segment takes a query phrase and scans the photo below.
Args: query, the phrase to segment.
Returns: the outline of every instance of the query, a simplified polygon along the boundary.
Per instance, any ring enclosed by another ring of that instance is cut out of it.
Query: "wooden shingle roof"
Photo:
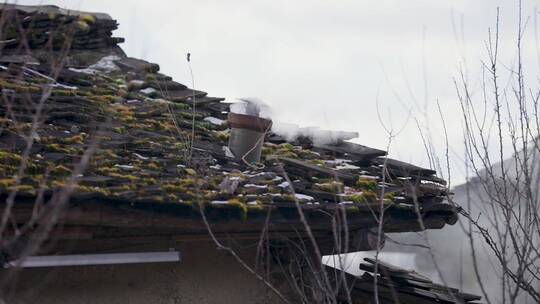
[[[52,8],[40,9],[8,5],[0,7],[2,16],[6,23],[0,63],[0,195],[2,203],[11,192],[16,191],[21,224],[28,219],[28,210],[38,196],[49,202],[71,182],[76,182],[70,197],[70,211],[65,218],[66,224],[106,227],[138,227],[149,222],[157,229],[189,227],[189,231],[201,233],[205,231],[200,222],[200,212],[207,212],[208,218],[224,230],[254,232],[264,224],[268,211],[274,212],[270,220],[276,229],[299,225],[298,205],[320,231],[331,229],[331,223],[321,214],[344,209],[352,229],[369,228],[378,224],[375,217],[382,203],[386,209],[385,231],[419,231],[417,216],[424,218],[426,228],[438,228],[455,223],[457,216],[455,208],[443,202],[448,192],[444,181],[436,177],[435,171],[394,160],[386,160],[384,151],[342,141],[317,146],[309,139],[286,140],[277,134],[269,133],[263,148],[263,167],[251,168],[226,156],[223,147],[227,145],[228,129],[225,119],[229,108],[222,98],[211,97],[205,92],[192,89],[159,72],[159,65],[126,56],[117,44],[124,40],[112,37],[117,21],[98,15],[64,11]],[[91,156],[79,173],[77,168],[86,155]],[[17,175],[22,162],[26,168],[22,177]],[[195,129],[195,139],[191,147],[191,128]],[[59,54],[65,54],[65,60],[58,61]],[[118,214],[124,214],[124,221],[118,221]],[[382,172],[387,175],[383,184]]]

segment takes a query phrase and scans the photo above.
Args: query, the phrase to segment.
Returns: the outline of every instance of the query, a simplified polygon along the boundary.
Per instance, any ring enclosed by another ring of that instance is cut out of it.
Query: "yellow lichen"
[[[316,165],[321,167],[324,166],[324,161],[319,159],[312,159],[308,160],[308,162]]]
[[[122,134],[125,132],[125,128],[123,127],[116,127],[112,128],[113,132],[117,133]]]
[[[356,203],[366,203],[377,202],[378,198],[376,194],[374,192],[368,191],[363,191],[362,193],[358,194],[354,194],[345,196],[343,200],[352,201]]]
[[[17,191],[23,193],[23,194],[27,194],[34,195],[35,193],[35,188],[33,186],[29,185],[17,185],[16,188]]]
[[[339,193],[343,192],[343,183],[335,181],[330,181],[332,182],[322,183],[316,183],[312,186],[316,189],[327,192],[335,193]]]
[[[77,25],[79,30],[83,32],[88,32],[90,30],[90,26],[85,21],[81,20],[80,20],[76,22]]]
[[[149,185],[153,185],[157,184],[157,180],[156,179],[151,177],[146,177],[148,178],[142,178],[140,182],[142,184]]]
[[[51,183],[52,188],[62,188],[66,186],[65,181],[61,180],[53,180]]]
[[[83,144],[84,142],[84,136],[82,135],[75,135],[75,136],[68,138],[64,139],[64,142],[67,144]]]
[[[58,144],[56,143],[52,143],[54,144],[49,144],[45,146],[46,149],[53,152],[64,152],[63,148]]]
[[[78,16],[78,20],[81,21],[83,21],[87,23],[92,24],[96,22],[96,17],[90,14],[82,14]]]
[[[160,170],[161,167],[160,167],[159,163],[153,162],[151,162],[146,165],[148,169],[155,170]]]
[[[395,197],[395,194],[391,192],[388,192],[384,194],[384,199],[388,200],[393,201]]]
[[[213,132],[213,136],[217,139],[224,143],[228,141],[229,139],[229,131],[227,130],[223,130],[225,131],[217,131]]]
[[[162,190],[163,190],[167,192],[182,192],[186,189],[183,186],[175,184],[164,184],[161,186]]]
[[[14,185],[15,183],[15,179],[11,178],[7,179],[0,179],[0,190],[4,191],[8,189]]]
[[[12,165],[18,165],[21,161],[21,156],[17,154],[5,151],[0,151],[0,163]]]
[[[375,180],[371,179],[365,178],[360,177],[357,181],[356,184],[356,186],[363,190],[373,191],[377,191],[378,189],[378,184]]]
[[[70,174],[71,172],[72,171],[68,168],[62,165],[59,165],[55,167],[51,170],[51,175],[61,176]]]
[[[115,167],[100,167],[96,169],[95,168],[96,173],[104,175],[109,175],[113,173],[117,173],[120,172],[120,169]]]
[[[233,198],[228,200],[228,205],[231,206],[238,208],[239,209],[241,218],[245,220],[247,216],[247,208],[246,204],[239,199],[237,198]]]
[[[139,179],[135,176],[127,174],[126,175],[118,173],[112,172],[111,171],[108,175],[108,176],[120,179],[124,179],[133,182],[137,180]]]
[[[197,174],[195,170],[191,168],[185,168],[184,170],[188,175],[192,175],[193,176]]]

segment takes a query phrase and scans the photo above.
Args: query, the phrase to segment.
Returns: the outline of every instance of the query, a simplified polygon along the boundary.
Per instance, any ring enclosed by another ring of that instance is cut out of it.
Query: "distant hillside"
[[[467,219],[460,217],[460,222],[454,225],[438,231],[427,231],[427,237],[432,249],[433,255],[445,281],[450,285],[459,286],[463,291],[481,294],[480,288],[475,273],[470,240],[464,230],[469,228]],[[459,204],[475,218],[479,218],[480,224],[494,234],[494,228],[486,216],[493,217],[494,211],[499,212],[499,207],[493,203],[486,191],[492,191],[491,185],[482,184],[480,178],[474,177],[468,182],[453,188],[453,200]],[[477,255],[477,263],[480,270],[480,276],[487,293],[491,295],[492,300],[501,298],[500,267],[493,253],[486,245],[484,240],[479,234],[475,234],[474,242]],[[438,277],[438,272],[431,255],[427,249],[416,246],[409,246],[394,244],[388,241],[384,251],[391,251],[415,253],[417,268],[420,272],[429,273],[432,278]],[[493,175],[500,179],[504,168],[506,179],[514,184],[516,180],[523,181],[522,171],[515,157],[503,161],[503,166],[498,163],[493,166]],[[390,234],[391,238],[401,243],[427,245],[423,233]],[[530,172],[536,172],[533,176],[533,196],[538,198],[540,189],[538,181],[538,162],[537,153],[532,155],[529,165]],[[519,193],[514,189],[509,189],[509,196],[516,204],[519,200]],[[485,169],[477,175],[484,176],[488,174]],[[500,212],[495,215],[500,217]]]

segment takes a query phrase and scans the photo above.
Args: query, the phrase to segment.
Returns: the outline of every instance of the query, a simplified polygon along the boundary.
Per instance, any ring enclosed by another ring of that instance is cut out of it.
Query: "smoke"
[[[419,271],[429,275],[441,283],[444,281],[453,287],[457,287],[466,292],[482,295],[474,265],[473,252],[468,234],[464,231],[469,230],[467,219],[461,217],[461,221],[452,226],[446,226],[441,230],[426,231],[431,249],[431,253],[426,249],[413,246],[404,246],[387,242],[386,250],[392,250],[416,254],[416,261]],[[500,242],[496,234],[496,224],[505,225],[500,208],[492,201],[493,195],[486,192],[491,190],[482,181],[490,181],[484,169],[477,175],[483,178],[475,177],[465,184],[457,186],[452,189],[454,201],[462,206],[474,219],[478,219],[480,225],[490,231],[496,242]],[[501,289],[501,276],[502,268],[495,255],[489,247],[481,234],[472,232],[472,234],[477,265],[481,282],[490,298],[495,303],[503,303],[503,293],[509,291]],[[508,174],[507,179],[516,181],[524,178],[519,176],[521,169],[513,157],[503,162],[503,167],[499,164],[493,165],[493,173],[497,176],[501,176],[502,168]],[[389,237],[403,244],[418,244],[427,245],[423,233],[404,233],[389,235]],[[536,173],[533,180],[537,180],[538,172],[538,159],[532,158],[529,167]],[[518,299],[516,303],[533,303],[524,292]],[[520,196],[518,192],[509,194],[515,201],[515,206],[519,205],[518,200]],[[534,191],[534,197],[539,197],[540,185]],[[512,246],[508,245],[506,250],[508,254],[512,254]],[[440,271],[438,272],[431,255],[432,253]],[[510,260],[509,267],[515,269],[516,265]]]
[[[255,116],[267,119],[272,119],[272,115],[271,108],[265,103],[261,100],[257,98],[242,98],[235,102],[230,105],[230,111],[237,114],[241,114]]]
[[[340,131],[324,130],[317,127],[300,127],[299,125],[280,122],[275,122],[273,126],[272,131],[289,141],[294,141],[301,137],[305,137],[311,139],[316,146],[332,144],[336,144],[341,141],[348,140],[358,137],[358,133],[354,132]]]
[[[302,137],[311,139],[316,146],[322,145],[335,144],[345,140],[349,140],[358,137],[358,132],[356,132],[324,130],[314,126],[310,127],[302,127],[296,124],[277,121],[275,119],[275,114],[270,107],[261,100],[256,98],[243,98],[230,105],[230,111],[239,114],[250,115],[272,120],[273,124],[271,131],[276,134],[282,137],[287,141],[292,142]]]

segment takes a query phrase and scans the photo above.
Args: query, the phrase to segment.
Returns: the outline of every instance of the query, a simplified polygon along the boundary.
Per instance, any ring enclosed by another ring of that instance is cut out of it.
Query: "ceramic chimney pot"
[[[228,115],[228,123],[231,130],[228,145],[231,152],[238,161],[243,159],[249,163],[255,163],[260,161],[261,150],[264,139],[265,133],[270,130],[272,124],[271,120],[266,119],[255,116],[235,113],[230,112]]]

